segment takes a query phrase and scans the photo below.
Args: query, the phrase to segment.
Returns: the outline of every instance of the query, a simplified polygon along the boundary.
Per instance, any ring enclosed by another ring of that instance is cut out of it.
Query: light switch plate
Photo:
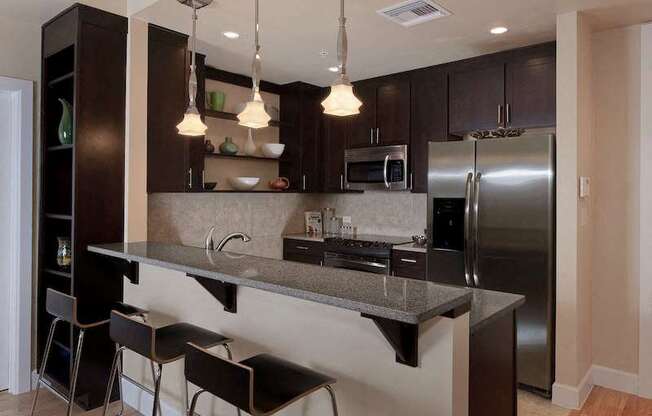
[[[591,188],[591,178],[589,177],[581,176],[579,179],[579,197],[582,199],[586,198],[590,196]]]

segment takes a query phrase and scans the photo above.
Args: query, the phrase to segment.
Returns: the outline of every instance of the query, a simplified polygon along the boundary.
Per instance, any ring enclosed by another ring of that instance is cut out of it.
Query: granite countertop
[[[485,326],[511,312],[525,303],[525,297],[521,295],[478,289],[471,289],[473,293],[470,318],[470,326],[471,334]]]
[[[329,268],[300,263],[225,252],[208,252],[201,248],[153,242],[119,243],[88,246],[89,251],[108,256],[160,267],[243,286],[249,287],[356,311],[370,315],[411,324],[417,324],[446,313],[471,302],[473,293],[470,289],[442,285],[429,282],[341,269]]]
[[[391,248],[395,251],[409,251],[422,253],[426,253],[427,250],[425,245],[418,245],[415,243],[410,243],[408,244],[396,245]]]

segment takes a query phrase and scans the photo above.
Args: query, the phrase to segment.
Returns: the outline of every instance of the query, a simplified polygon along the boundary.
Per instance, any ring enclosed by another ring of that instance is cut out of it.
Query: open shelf
[[[49,213],[44,213],[45,217],[49,219],[63,220],[68,221],[72,220],[72,215],[59,214]]]
[[[45,273],[62,277],[70,279],[72,278],[72,276],[70,272],[48,268],[44,268],[43,271]]]
[[[214,118],[234,121],[238,121],[237,114],[220,111],[205,109],[205,116],[208,117]],[[287,125],[277,120],[271,120],[269,125],[273,127],[278,127],[282,125]]]
[[[218,153],[206,153],[205,156],[211,158],[219,158],[236,159],[251,160],[274,161],[279,161],[279,158],[273,158],[262,156],[257,156],[241,155],[235,154],[237,155],[229,155]]]
[[[68,80],[73,78],[74,76],[74,72],[70,72],[66,74],[65,74],[54,79],[48,82],[48,87],[52,88],[53,87],[60,83]]]
[[[61,151],[70,150],[74,148],[74,145],[72,144],[64,144],[62,145],[57,145],[49,146],[47,149],[48,152],[56,152]]]
[[[198,192],[201,193],[274,193],[278,194],[283,193],[291,194],[296,193],[300,193],[300,191],[284,190],[252,190],[248,191],[232,190],[206,190]]]

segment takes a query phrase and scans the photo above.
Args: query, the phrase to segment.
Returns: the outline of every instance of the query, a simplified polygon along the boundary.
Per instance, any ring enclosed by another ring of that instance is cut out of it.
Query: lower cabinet
[[[318,265],[323,265],[324,244],[323,242],[311,241],[285,238],[283,242],[283,259],[285,260]]]
[[[425,252],[421,252],[402,250],[392,250],[392,260],[391,258],[392,273],[394,276],[422,280],[426,280],[426,256]]]
[[[516,336],[516,328],[515,311],[512,312],[472,331],[470,336],[469,353],[470,362],[469,371],[469,416],[517,416]]]

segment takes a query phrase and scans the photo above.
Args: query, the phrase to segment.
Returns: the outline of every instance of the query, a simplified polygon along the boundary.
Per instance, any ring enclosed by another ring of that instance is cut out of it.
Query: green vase
[[[239,150],[238,146],[234,143],[233,142],[231,137],[226,137],[224,142],[219,146],[220,153],[222,154],[229,155],[233,155],[237,154]]]
[[[58,137],[61,144],[72,144],[73,140],[73,134],[72,111],[72,106],[64,99],[57,99],[62,105],[62,115],[59,123],[58,130]]]

